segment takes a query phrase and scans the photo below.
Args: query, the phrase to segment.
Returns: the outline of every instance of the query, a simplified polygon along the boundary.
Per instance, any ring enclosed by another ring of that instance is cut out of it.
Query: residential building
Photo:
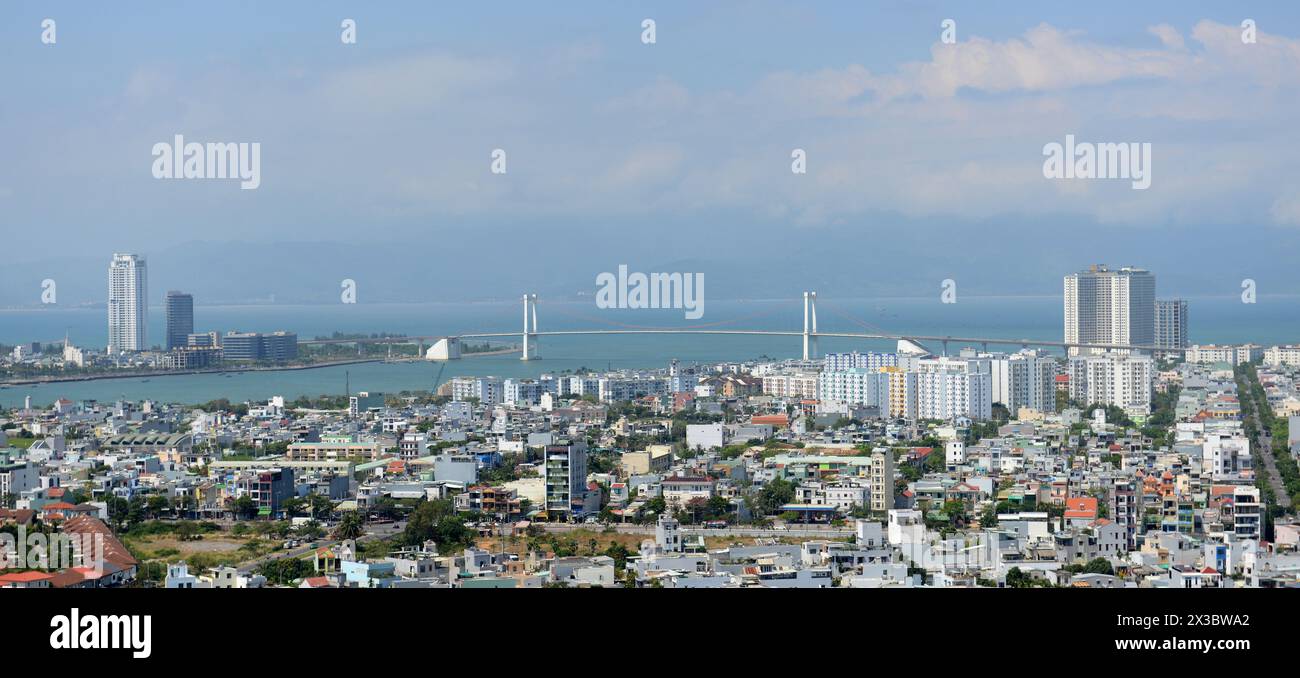
[[[1233,495],[1233,534],[1235,538],[1254,541],[1261,538],[1263,526],[1260,492],[1256,486],[1234,486]]]
[[[688,476],[672,476],[664,479],[661,484],[664,499],[666,504],[674,509],[681,509],[694,502],[710,500],[714,493],[715,481],[710,477]]]
[[[1128,267],[1112,270],[1104,265],[1093,265],[1089,269],[1064,276],[1064,339],[1065,343],[1100,344],[1151,345],[1155,342],[1155,276],[1143,269]],[[1097,349],[1081,349],[1071,346],[1069,354],[1096,353]]]
[[[1055,380],[1058,373],[1058,366],[1055,358],[1037,350],[1027,350],[1009,355],[995,355],[990,357],[991,402],[1004,404],[1013,418],[1023,407],[1046,413],[1056,412],[1056,397]]]
[[[545,485],[545,510],[549,518],[581,517],[590,512],[595,512],[599,507],[586,507],[587,483],[587,449],[584,441],[545,446],[543,473]]]
[[[1176,299],[1155,301],[1155,345],[1162,348],[1181,349],[1189,346],[1188,333],[1188,304],[1186,300]],[[1168,355],[1180,355],[1182,352],[1173,352]]]
[[[108,312],[109,352],[114,353],[142,351],[148,347],[148,331],[147,264],[145,258],[132,254],[115,253],[109,266],[108,293]]]
[[[1152,396],[1155,372],[1153,359],[1147,356],[1116,353],[1100,355],[1076,356],[1069,360],[1070,392],[1072,398],[1086,404],[1112,405],[1142,413],[1149,413]]]
[[[959,417],[967,417],[978,420],[991,419],[991,366],[988,358],[968,357],[945,357],[920,359],[916,363],[916,418],[950,420]]]
[[[888,402],[889,375],[878,367],[847,367],[847,368],[825,371],[821,373],[818,385],[818,399],[824,403],[840,403],[853,405],[880,406]]]

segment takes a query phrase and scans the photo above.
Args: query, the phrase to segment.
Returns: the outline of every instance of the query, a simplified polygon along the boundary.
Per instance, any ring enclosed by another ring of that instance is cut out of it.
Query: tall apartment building
[[[762,377],[763,394],[786,398],[817,398],[819,377],[817,373],[798,373],[769,374]]]
[[[454,401],[464,401],[476,398],[481,405],[492,406],[503,402],[504,394],[504,384],[502,378],[491,376],[484,377],[457,377],[452,380],[452,396]]]
[[[669,381],[665,378],[647,374],[621,374],[601,377],[597,380],[597,396],[600,401],[609,403],[625,401],[629,401],[647,395],[661,395],[668,392]]]
[[[1034,350],[1026,350],[1011,355],[999,354],[990,356],[991,384],[991,394],[992,402],[1004,404],[1013,418],[1021,408],[1029,408],[1048,413],[1056,411],[1055,378],[1058,372],[1058,366],[1054,358],[1042,352]]]
[[[1188,301],[1177,299],[1155,301],[1154,343],[1157,347],[1176,349],[1189,347],[1188,328]],[[1176,351],[1167,355],[1180,355]]]
[[[1095,404],[1112,405],[1136,412],[1149,413],[1155,372],[1154,360],[1148,356],[1112,353],[1098,356],[1078,356],[1071,358],[1069,363],[1070,391],[1071,397],[1087,405]]]
[[[1113,271],[1103,265],[1093,265],[1087,270],[1067,275],[1064,279],[1064,339],[1065,343],[1151,345],[1155,343],[1155,277],[1144,269],[1125,267]],[[1100,349],[1081,349],[1071,346],[1070,355],[1100,353]]]
[[[193,333],[193,296],[177,291],[168,291],[165,300],[166,335],[164,347],[168,350],[188,346],[188,336]]]
[[[1266,356],[1266,352],[1260,346],[1252,344],[1246,344],[1238,346],[1224,345],[1198,345],[1191,345],[1184,356],[1187,363],[1203,364],[1226,363],[1234,365],[1248,363]]]
[[[915,419],[917,415],[917,373],[899,368],[883,368],[884,373],[888,375],[888,416]]]
[[[114,353],[141,351],[147,349],[147,263],[145,258],[132,254],[115,253],[109,267],[108,285],[109,289],[107,309],[108,314],[109,350]]]
[[[916,417],[922,419],[950,420],[958,417],[967,417],[978,420],[986,420],[992,417],[991,365],[989,358],[969,357],[944,357],[917,360],[916,377]]]
[[[1263,364],[1270,366],[1300,366],[1300,346],[1291,345],[1289,346],[1273,346],[1263,351]]]
[[[852,369],[867,369],[876,370],[883,367],[889,367],[898,365],[898,359],[896,354],[890,353],[870,352],[862,353],[855,351],[848,353],[827,353],[823,359],[823,371],[842,371]]]
[[[579,517],[599,509],[586,506],[587,490],[587,450],[584,442],[573,442],[546,446],[543,467],[543,473],[545,492],[545,510],[549,518],[562,517]]]
[[[824,403],[839,403],[881,407],[882,412],[887,409],[889,393],[889,374],[877,368],[856,367],[825,371],[821,373],[818,383],[818,399]]]
[[[504,404],[515,406],[527,406],[538,402],[543,392],[543,387],[540,382],[529,379],[518,379],[508,378],[503,381],[502,387]]]

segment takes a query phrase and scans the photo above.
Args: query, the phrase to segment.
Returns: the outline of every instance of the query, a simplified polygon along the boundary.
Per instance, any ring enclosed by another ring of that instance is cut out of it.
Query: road
[[[1271,433],[1262,424],[1259,418],[1260,407],[1269,407],[1267,402],[1261,403],[1254,398],[1253,383],[1248,380],[1244,380],[1244,384],[1247,388],[1244,397],[1251,398],[1251,419],[1258,432],[1257,438],[1251,443],[1257,445],[1267,471],[1268,482],[1273,491],[1275,501],[1277,505],[1285,509],[1289,509],[1293,503],[1281,479],[1281,475],[1276,466],[1272,444]],[[1240,398],[1243,383],[1239,381],[1238,386]]]
[[[801,525],[784,529],[770,528],[730,527],[722,529],[710,529],[695,527],[682,527],[680,533],[687,535],[698,535],[722,537],[789,537],[840,538],[854,535],[853,528],[818,527]],[[585,529],[598,533],[606,529],[606,525],[592,524],[543,523],[543,528],[548,532],[562,533]],[[621,534],[641,534],[653,537],[655,533],[654,525],[613,524],[614,531]]]
[[[1271,436],[1260,428],[1260,433],[1255,443],[1260,446],[1261,454],[1268,473],[1268,481],[1274,492],[1276,503],[1283,508],[1291,508],[1292,502],[1281,479],[1281,475],[1276,466]],[[1255,419],[1256,428],[1261,427],[1257,415]]]

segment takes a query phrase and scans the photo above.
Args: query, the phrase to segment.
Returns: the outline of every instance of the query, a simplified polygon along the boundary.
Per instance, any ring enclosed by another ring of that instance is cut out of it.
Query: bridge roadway
[[[1043,340],[908,334],[885,334],[829,332],[809,332],[809,338],[828,337],[867,340],[905,340],[923,342],[954,343],[976,345],[1009,345],[1045,347],[1067,349],[1071,347],[1122,350],[1181,352],[1188,349],[1159,347],[1150,345],[1108,344],[1085,344]],[[746,335],[802,337],[805,333],[800,331],[715,329],[602,329],[598,330],[554,330],[528,333],[530,337],[581,335],[681,334],[714,335]],[[444,338],[453,337],[460,339],[521,338],[523,332],[495,332],[491,333],[470,333],[455,335],[438,335],[376,338],[300,340],[299,345],[352,344],[364,343],[389,344],[432,343]]]

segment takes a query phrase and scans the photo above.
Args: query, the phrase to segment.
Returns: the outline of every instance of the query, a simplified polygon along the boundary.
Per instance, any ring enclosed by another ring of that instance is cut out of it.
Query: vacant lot
[[[190,564],[193,569],[204,569],[210,567],[238,564],[264,555],[279,547],[279,542],[270,540],[247,537],[237,537],[224,533],[208,533],[199,539],[182,541],[172,535],[154,535],[139,537],[126,536],[123,541],[141,562],[154,561],[169,563],[184,561]]]

